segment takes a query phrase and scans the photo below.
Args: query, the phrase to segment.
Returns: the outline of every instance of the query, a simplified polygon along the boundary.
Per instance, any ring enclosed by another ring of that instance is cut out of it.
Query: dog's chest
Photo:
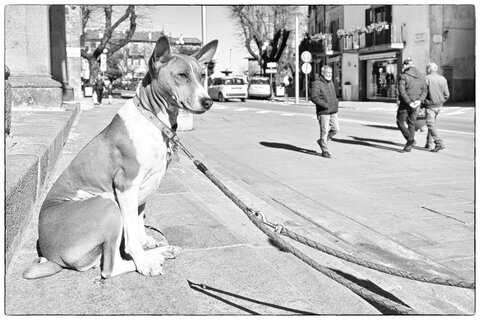
[[[138,174],[134,182],[139,188],[139,204],[145,203],[147,197],[157,189],[166,171],[169,150],[167,144],[161,131],[151,123],[134,107],[127,105],[118,112],[124,121],[135,152],[135,156],[139,166]]]

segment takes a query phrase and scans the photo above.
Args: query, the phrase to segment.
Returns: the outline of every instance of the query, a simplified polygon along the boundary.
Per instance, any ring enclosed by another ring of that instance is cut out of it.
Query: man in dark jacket
[[[338,99],[336,98],[335,89],[332,81],[332,68],[326,65],[321,68],[321,76],[312,83],[311,100],[316,106],[316,112],[320,127],[320,138],[317,142],[321,149],[323,158],[331,158],[331,155],[328,151],[327,143],[339,130],[339,124],[337,112],[338,112]]]
[[[423,107],[425,108],[426,116],[426,123],[428,128],[427,141],[425,147],[433,152],[437,152],[446,148],[441,138],[438,136],[436,128],[436,119],[442,106],[448,99],[450,95],[447,80],[442,76],[437,73],[439,67],[434,63],[429,63],[427,66],[427,75],[425,79],[427,86],[427,96],[424,102]],[[436,147],[432,149],[434,142]]]
[[[105,82],[104,84],[103,78],[101,74],[99,74],[98,73],[97,78],[93,86],[94,89],[96,94],[96,102],[93,103],[96,104],[101,104],[102,102],[103,95],[103,91],[105,87]]]
[[[420,106],[425,99],[427,94],[427,87],[423,76],[418,69],[415,68],[412,60],[409,58],[403,62],[403,71],[399,78],[398,85],[398,94],[399,104],[396,118],[398,127],[407,141],[403,151],[406,152],[410,152],[412,148],[416,143],[415,139],[415,124]],[[406,121],[407,127],[405,124]]]

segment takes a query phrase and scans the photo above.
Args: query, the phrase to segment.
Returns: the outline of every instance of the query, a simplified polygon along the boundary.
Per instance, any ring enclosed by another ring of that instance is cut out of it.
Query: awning
[[[372,60],[389,59],[396,58],[397,56],[397,51],[392,51],[394,52],[390,52],[378,53],[361,55],[359,56],[359,60]]]

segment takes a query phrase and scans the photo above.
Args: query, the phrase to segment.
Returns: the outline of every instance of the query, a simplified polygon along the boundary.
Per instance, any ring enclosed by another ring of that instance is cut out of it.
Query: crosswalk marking
[[[270,111],[268,110],[259,110],[261,111],[256,111],[256,113],[263,114],[270,113]]]
[[[442,112],[439,114],[446,115],[458,115],[465,114],[466,110],[459,110],[451,112],[443,112],[443,109]]]
[[[284,116],[294,116],[299,114],[291,113],[282,113],[279,115]]]

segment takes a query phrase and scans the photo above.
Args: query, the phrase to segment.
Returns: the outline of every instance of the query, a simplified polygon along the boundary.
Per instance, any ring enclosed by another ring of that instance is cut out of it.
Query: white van
[[[240,77],[220,77],[218,78],[213,78],[210,83],[208,87],[208,93],[211,98],[220,102],[224,102],[234,98],[239,99],[243,102],[245,102],[248,95],[247,88],[248,87],[244,80]]]

